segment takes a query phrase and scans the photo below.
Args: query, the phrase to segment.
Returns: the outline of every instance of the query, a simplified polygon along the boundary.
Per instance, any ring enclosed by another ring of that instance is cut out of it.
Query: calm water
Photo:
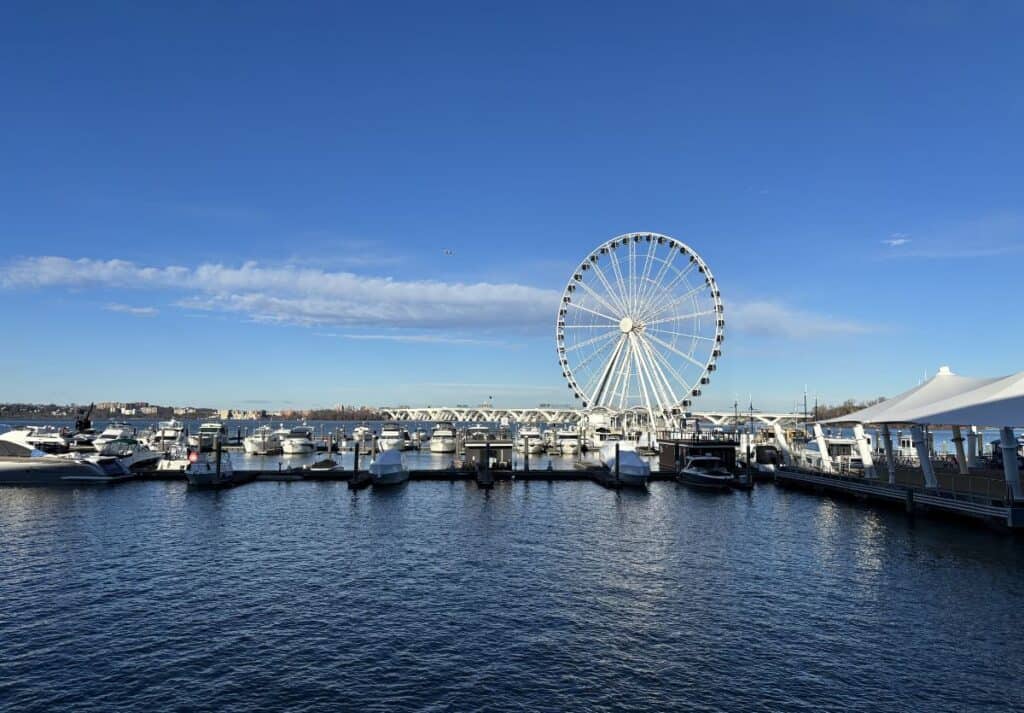
[[[216,709],[373,710],[766,710],[1007,710],[1024,706],[1024,550],[1020,539],[969,527],[924,521],[762,485],[753,494],[705,495],[662,482],[646,493],[612,492],[589,483],[501,484],[488,494],[470,483],[411,483],[394,490],[350,492],[344,483],[255,483],[224,492],[189,491],[183,483],[162,482],[79,489],[4,488],[0,496],[0,710]]]

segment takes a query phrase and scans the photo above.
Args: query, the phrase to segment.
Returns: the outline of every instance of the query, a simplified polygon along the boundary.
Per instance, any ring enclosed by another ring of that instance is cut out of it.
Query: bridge
[[[564,407],[506,408],[488,406],[428,407],[403,407],[380,407],[380,411],[390,420],[403,421],[499,422],[503,420],[519,423],[574,423],[579,422],[586,411]],[[771,427],[777,425],[785,427],[804,421],[806,417],[800,413],[741,412],[717,411],[687,412],[687,418],[695,418],[714,426],[722,426],[736,422],[746,424],[752,419],[756,424]],[[632,415],[632,411],[612,413],[613,417],[624,413]]]

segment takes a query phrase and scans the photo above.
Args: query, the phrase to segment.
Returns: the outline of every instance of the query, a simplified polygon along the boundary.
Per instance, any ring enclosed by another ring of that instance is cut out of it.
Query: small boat
[[[132,477],[112,458],[86,457],[79,453],[63,454],[46,454],[19,440],[20,434],[10,437],[11,431],[0,436],[0,484],[37,485],[71,484],[85,482],[109,483]]]
[[[621,442],[618,449],[618,464],[616,468],[616,443],[607,443],[601,449],[601,459],[604,466],[612,473],[618,473],[618,480],[620,484],[641,487],[646,487],[650,475],[650,465],[638,455],[636,451]]]
[[[245,454],[254,455],[268,455],[282,452],[281,438],[278,432],[273,430],[270,426],[264,425],[259,427],[250,435],[243,440],[243,446]]]
[[[381,452],[371,463],[368,468],[373,485],[393,485],[408,481],[409,473],[404,465],[401,452],[396,449],[389,449]]]
[[[692,486],[706,489],[725,490],[731,489],[735,477],[724,465],[720,459],[712,456],[694,456],[688,459],[677,475],[677,481]]]
[[[430,442],[430,451],[433,453],[455,453],[457,446],[457,435],[454,425],[450,422],[438,422],[433,426]]]
[[[281,449],[283,454],[288,455],[307,455],[316,452],[316,446],[313,440],[313,429],[305,425],[293,427],[281,436]]]
[[[230,456],[225,452],[221,452],[219,465],[216,454],[203,453],[193,450],[189,455],[189,462],[184,472],[189,485],[201,487],[218,487],[231,485],[235,483],[234,474]]]

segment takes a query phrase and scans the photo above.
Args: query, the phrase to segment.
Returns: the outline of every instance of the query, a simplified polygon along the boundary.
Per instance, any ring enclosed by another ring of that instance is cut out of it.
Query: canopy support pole
[[[891,433],[888,424],[883,424],[881,434],[889,477],[888,480],[889,484],[895,485],[896,481],[896,466]]]
[[[969,430],[967,436],[968,458],[968,463],[969,467],[977,468],[981,466],[979,455],[979,435],[977,427],[972,425]]]
[[[916,425],[911,428],[912,441],[916,451],[925,481],[925,487],[929,489],[937,489],[937,482],[930,456],[928,445],[923,427],[919,425]]]
[[[1000,432],[1000,447],[1002,451],[1003,466],[1005,478],[1011,493],[1013,501],[1024,500],[1021,483],[1017,451],[1017,441],[1012,427],[1003,427]]]
[[[961,475],[969,475],[969,465],[965,453],[964,444],[964,440],[960,426],[953,426],[952,430],[953,434],[953,439],[956,451],[957,464]]]
[[[816,422],[813,427],[813,431],[819,450],[821,461],[821,467],[824,472],[833,472],[833,468],[831,456],[828,450],[827,443],[825,439],[821,425]]]
[[[789,466],[793,466],[791,451],[784,431],[779,423],[775,421],[773,428],[775,440],[782,455],[784,465]]]
[[[876,477],[875,469],[871,451],[868,444],[862,424],[858,423],[852,428],[864,469],[864,476],[872,479]]]

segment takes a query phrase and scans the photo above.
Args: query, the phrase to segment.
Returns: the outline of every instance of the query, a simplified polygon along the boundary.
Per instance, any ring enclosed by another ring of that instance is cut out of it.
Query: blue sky
[[[1018,290],[1024,258],[1024,58],[1018,38],[1024,11],[1018,3],[493,3],[481,3],[165,4],[6,4],[0,11],[0,213],[3,401],[77,401],[116,399],[268,406],[349,403],[477,403],[489,395],[510,406],[570,401],[554,352],[553,325],[556,300],[576,265],[600,242],[626,231],[654,229],[688,242],[713,266],[727,309],[725,353],[698,409],[752,399],[763,408],[791,408],[805,386],[828,401],[896,393],[944,363],[973,376],[1024,369]]]

